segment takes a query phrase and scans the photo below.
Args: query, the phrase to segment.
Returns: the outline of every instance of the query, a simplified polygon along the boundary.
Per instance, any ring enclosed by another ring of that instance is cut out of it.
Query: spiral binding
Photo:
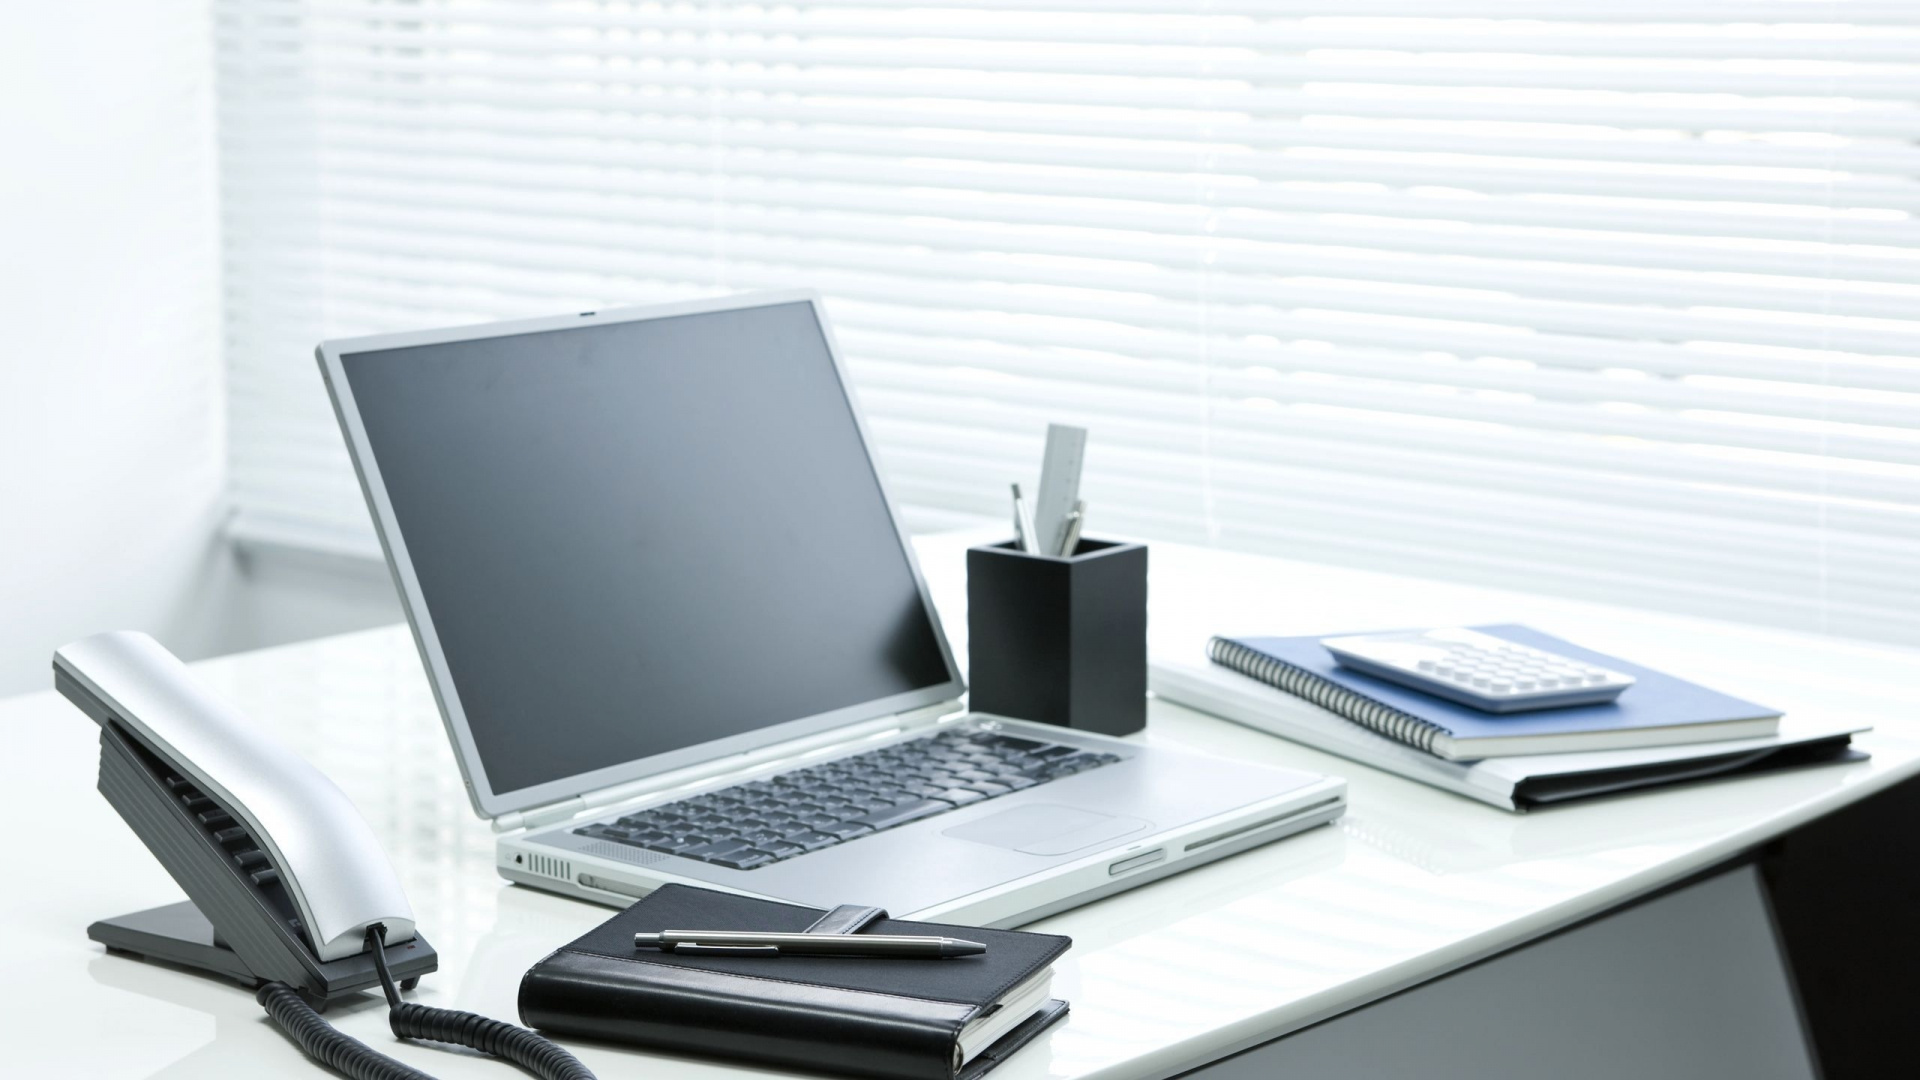
[[[1431,753],[1436,739],[1447,732],[1442,727],[1385,704],[1239,642],[1216,636],[1208,642],[1209,659],[1305,700],[1386,737]]]

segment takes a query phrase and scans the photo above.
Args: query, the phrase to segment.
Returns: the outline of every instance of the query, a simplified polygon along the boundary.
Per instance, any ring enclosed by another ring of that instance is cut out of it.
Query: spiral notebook
[[[1771,736],[1778,730],[1779,711],[1578,646],[1522,625],[1474,627],[1480,632],[1635,676],[1636,684],[1612,702],[1511,714],[1487,713],[1344,667],[1320,644],[1320,637],[1212,638],[1207,653],[1213,661],[1307,701],[1371,731],[1453,762],[1507,756],[1629,749]]]
[[[1822,764],[1864,760],[1866,754],[1851,746],[1851,737],[1869,728],[1844,716],[1783,718],[1776,734],[1751,738],[1618,750],[1494,757],[1473,761],[1451,761],[1386,737],[1295,695],[1207,659],[1203,643],[1196,640],[1189,657],[1156,657],[1150,668],[1150,689],[1162,700],[1212,714],[1248,727],[1513,812],[1684,782],[1738,776]]]

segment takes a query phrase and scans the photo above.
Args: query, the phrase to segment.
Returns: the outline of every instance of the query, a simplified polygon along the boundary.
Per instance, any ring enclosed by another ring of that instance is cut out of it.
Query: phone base
[[[264,981],[249,970],[239,956],[217,938],[213,926],[191,901],[183,901],[95,922],[88,927],[87,936],[109,950],[223,976],[253,989]],[[388,965],[404,990],[412,990],[422,975],[437,968],[437,955],[418,934],[413,940],[387,946]],[[356,978],[354,972],[329,973],[346,977],[329,979],[325,994],[319,994],[310,986],[297,987],[318,1010],[333,999],[379,986],[371,960],[364,955],[322,965],[364,967],[366,978]]]

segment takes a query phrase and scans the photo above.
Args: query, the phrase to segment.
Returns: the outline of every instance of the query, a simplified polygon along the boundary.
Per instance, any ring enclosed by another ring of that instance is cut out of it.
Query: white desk
[[[1920,772],[1920,652],[1161,545],[1152,551],[1152,637],[1155,650],[1196,648],[1209,631],[1320,632],[1402,625],[1519,620],[1798,712],[1842,713],[1871,719],[1873,761],[1689,786],[1518,817],[1156,701],[1146,739],[1349,777],[1352,809],[1342,822],[1046,920],[1035,927],[1075,937],[1055,986],[1074,1005],[1070,1019],[995,1073],[1004,1080],[1160,1078],[1193,1068],[1605,911]],[[247,994],[231,984],[105,954],[83,936],[89,921],[179,899],[171,882],[93,789],[96,727],[51,690],[0,702],[12,804],[25,811],[10,843],[0,938],[8,970],[0,998],[10,1074],[91,1076],[316,1075]],[[351,795],[383,838],[442,962],[416,999],[513,1019],[518,975],[540,956],[605,918],[610,911],[504,883],[491,870],[491,834],[468,808],[409,634],[394,627],[204,662],[196,670],[216,690],[292,742]],[[508,1065],[393,1041],[373,997],[329,1014],[345,1029],[385,1052],[442,1077],[521,1076]],[[740,1076],[756,1070],[588,1045],[578,1055],[603,1078]],[[961,537],[923,541],[923,560],[961,656],[965,630]]]

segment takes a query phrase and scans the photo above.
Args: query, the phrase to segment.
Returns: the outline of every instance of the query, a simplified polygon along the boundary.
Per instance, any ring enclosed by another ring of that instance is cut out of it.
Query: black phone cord
[[[461,1045],[512,1061],[544,1080],[596,1080],[593,1073],[566,1050],[530,1030],[468,1012],[431,1007],[402,1001],[385,960],[384,926],[369,927],[367,943],[390,1008],[389,1023],[396,1037]],[[290,985],[269,981],[256,994],[272,1020],[312,1058],[355,1080],[435,1080],[429,1075],[381,1053],[332,1027]]]
[[[435,1080],[431,1076],[374,1050],[362,1042],[341,1032],[322,1017],[290,986],[281,982],[268,982],[261,986],[256,996],[272,1020],[313,1059],[354,1080]]]

